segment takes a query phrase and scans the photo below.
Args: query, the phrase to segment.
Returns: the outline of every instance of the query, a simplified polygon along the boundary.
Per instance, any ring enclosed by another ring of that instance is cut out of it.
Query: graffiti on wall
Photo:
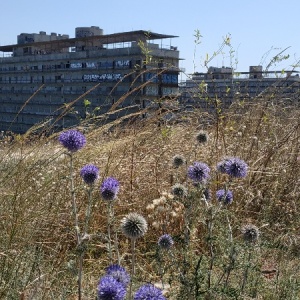
[[[130,66],[130,60],[116,60],[115,63],[115,67],[118,68],[129,68]]]
[[[88,82],[111,82],[118,81],[122,79],[122,75],[120,74],[108,73],[104,73],[106,74],[87,74],[83,75],[83,81]]]

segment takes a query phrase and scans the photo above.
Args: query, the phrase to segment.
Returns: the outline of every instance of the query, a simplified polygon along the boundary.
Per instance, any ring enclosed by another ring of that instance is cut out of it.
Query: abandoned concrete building
[[[295,70],[287,71],[269,71],[263,70],[262,66],[250,66],[249,71],[243,72],[236,72],[230,67],[209,67],[207,72],[199,73],[195,73],[180,86],[181,100],[182,105],[190,109],[199,108],[208,111],[214,111],[216,108],[216,100],[220,100],[220,107],[227,108],[235,101],[243,101],[263,97],[272,97],[272,101],[284,103],[286,105],[299,106],[300,102],[300,83],[299,72]]]
[[[126,108],[119,114],[126,114],[143,108],[158,98],[178,92],[179,52],[175,46],[171,46],[171,40],[177,36],[154,33],[141,30],[137,31],[126,32],[104,35],[102,29],[96,26],[89,27],[76,27],[75,32],[75,38],[71,38],[67,35],[54,33],[48,34],[42,31],[38,33],[21,33],[17,38],[17,44],[12,45],[0,46],[0,111],[0,130],[23,133],[33,126],[44,122],[53,123],[59,129],[77,124],[79,120],[86,117],[87,107],[91,111],[97,109],[97,114],[101,115],[109,111],[114,103],[118,103],[117,108]],[[115,114],[112,118],[120,116]],[[120,103],[116,102],[121,99]]]

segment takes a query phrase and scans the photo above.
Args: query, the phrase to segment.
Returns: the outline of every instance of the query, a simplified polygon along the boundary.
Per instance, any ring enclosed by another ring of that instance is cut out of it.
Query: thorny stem
[[[232,246],[233,240],[232,229],[228,215],[227,210],[226,213],[226,218],[228,226],[229,236],[229,241]]]
[[[241,293],[243,293],[248,277],[248,274],[250,266],[251,256],[252,252],[251,250],[253,249],[250,249],[248,254],[248,258],[246,268],[244,273],[243,280],[241,287]]]
[[[164,285],[163,276],[164,275],[163,268],[163,258],[161,254],[161,250],[159,248],[158,250],[158,264],[160,276],[161,277],[162,289],[164,289]]]
[[[135,244],[136,240],[135,239],[131,239],[131,248],[132,260],[131,277],[130,285],[129,290],[129,299],[131,300],[132,298],[132,285],[135,273]]]
[[[213,214],[212,207],[208,210],[209,212],[209,218],[207,222],[208,232],[208,236],[207,238],[209,246],[210,256],[210,261],[208,275],[208,279],[207,283],[208,285],[208,289],[210,289],[211,285],[211,278],[214,261],[214,257],[215,257],[213,249],[212,239],[213,219]]]
[[[92,200],[92,195],[93,185],[90,185],[89,189],[88,190],[88,206],[86,212],[85,221],[84,234],[87,233],[88,229],[89,222],[91,214]]]
[[[118,235],[117,231],[115,227],[115,223],[114,210],[112,205],[111,210],[111,217],[112,229],[114,233],[114,245],[115,251],[117,255],[117,261],[120,266],[120,257],[118,243]]]
[[[78,246],[80,243],[80,235],[79,224],[78,219],[76,202],[75,193],[74,183],[73,170],[73,156],[71,152],[70,155],[70,176],[71,192],[72,206],[73,210],[73,214],[75,222],[75,230],[76,234],[77,244]]]
[[[73,167],[73,156],[71,152],[70,155],[70,176],[71,194],[72,204],[73,214],[75,222],[75,229],[76,233],[77,247],[79,247],[81,242],[79,225],[77,211],[76,201],[74,184]],[[82,299],[81,295],[82,293],[82,262],[83,258],[81,253],[79,259],[78,278],[78,300]]]
[[[108,245],[109,257],[110,265],[112,262],[112,254],[111,237],[111,204],[112,206],[111,201],[108,201],[107,206],[107,222],[108,238]]]

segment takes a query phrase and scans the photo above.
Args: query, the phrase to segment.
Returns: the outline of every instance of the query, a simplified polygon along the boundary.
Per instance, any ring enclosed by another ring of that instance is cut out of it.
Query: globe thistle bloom
[[[158,244],[160,248],[168,250],[169,249],[173,246],[174,242],[172,238],[169,234],[165,234],[161,236],[160,237],[158,240]]]
[[[128,238],[132,239],[136,239],[141,237],[147,232],[148,226],[148,225],[144,217],[136,213],[129,213],[127,216],[122,219],[121,224],[121,229],[124,235]]]
[[[101,195],[104,200],[113,200],[116,198],[117,194],[119,191],[119,187],[120,185],[118,180],[113,177],[107,177],[103,182],[100,188]]]
[[[244,241],[251,243],[255,243],[258,239],[260,234],[259,230],[256,226],[251,224],[247,224],[242,227],[241,231],[243,235]]]
[[[66,148],[71,152],[75,152],[83,148],[86,143],[86,139],[84,135],[78,131],[76,130],[67,130],[69,131],[62,132],[59,137],[59,142]]]
[[[197,183],[202,183],[206,181],[209,177],[210,167],[209,169],[208,165],[202,162],[196,162],[191,166],[189,166],[188,171],[188,177]]]
[[[226,173],[226,169],[225,167],[228,160],[229,162],[229,158],[226,158],[222,161],[217,163],[217,171],[219,171],[219,172],[224,174]]]
[[[117,300],[121,300],[125,299],[126,294],[126,290],[122,283],[118,282],[116,279],[111,276],[103,276],[100,280],[97,289],[98,300],[108,300],[112,299]]]
[[[91,184],[95,183],[95,182],[99,177],[99,170],[95,165],[89,164],[91,165],[85,165],[82,169],[81,168],[80,175],[83,179],[86,184]]]
[[[142,286],[136,291],[136,292],[133,299],[136,300],[166,300],[166,299],[163,295],[161,290],[155,287],[154,285],[150,284],[146,284]]]
[[[242,160],[238,158],[234,157],[232,158],[227,158],[217,164],[217,169],[219,172],[227,174],[232,177],[241,178],[245,177],[247,174],[248,169],[248,165]]]
[[[201,131],[196,135],[196,139],[199,144],[202,144],[207,142],[208,140],[208,136],[206,132],[202,131]]]
[[[233,200],[233,193],[229,190],[226,191],[223,189],[216,191],[216,196],[219,202],[223,202],[225,204],[231,204]]]
[[[181,197],[186,197],[188,193],[187,189],[184,185],[177,183],[179,184],[175,184],[172,188],[172,193],[174,196]]]
[[[175,155],[173,158],[173,165],[176,169],[177,168],[184,164],[185,162],[185,160],[183,156],[179,155]]]
[[[107,275],[112,277],[122,284],[125,288],[127,287],[130,281],[130,276],[124,268],[119,265],[115,264],[114,265],[110,265],[106,270],[106,275]]]

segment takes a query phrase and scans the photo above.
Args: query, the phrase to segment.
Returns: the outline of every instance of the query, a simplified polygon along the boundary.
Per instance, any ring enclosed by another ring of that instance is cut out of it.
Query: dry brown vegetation
[[[94,235],[85,254],[83,275],[84,299],[94,299],[97,283],[108,264],[105,236],[107,228],[106,206],[99,194],[100,183],[106,176],[114,176],[121,182],[121,189],[114,207],[116,225],[127,212],[134,211],[144,215],[150,225],[146,236],[137,241],[137,277],[140,282],[160,282],[156,259],[156,246],[158,237],[164,233],[162,223],[179,242],[183,224],[182,206],[170,196],[171,186],[178,181],[185,182],[187,169],[175,170],[172,166],[172,157],[177,154],[185,156],[188,166],[196,160],[206,162],[214,173],[211,184],[213,202],[215,190],[222,186],[223,178],[215,173],[216,163],[226,156],[237,156],[246,161],[251,169],[245,179],[236,180],[231,187],[234,192],[234,201],[229,210],[234,238],[242,245],[240,227],[249,223],[255,224],[261,231],[260,243],[255,250],[256,274],[254,278],[261,287],[251,297],[251,287],[241,299],[299,299],[300,285],[299,271],[300,239],[299,205],[300,199],[299,108],[278,106],[269,102],[235,104],[218,118],[196,111],[182,116],[174,123],[159,121],[157,117],[111,127],[106,126],[78,128],[87,136],[87,146],[74,155],[76,199],[79,210],[79,220],[83,223],[87,199],[86,188],[78,174],[83,165],[92,163],[100,168],[100,179],[93,191],[94,202],[90,230]],[[70,198],[68,157],[57,141],[56,135],[29,142],[22,136],[16,136],[13,143],[2,142],[0,151],[0,299],[76,299],[76,243]],[[200,210],[199,220],[193,232],[193,255],[198,256],[207,252],[205,241],[207,234],[203,221],[206,215]],[[119,239],[122,263],[125,267],[130,266],[129,243],[120,233]],[[171,211],[160,208],[159,212],[148,204],[164,195],[172,205]],[[196,144],[195,136],[199,130],[207,131],[209,138],[208,144]],[[216,239],[223,234],[221,221],[216,227]],[[223,295],[222,299],[238,299]],[[224,260],[228,259],[224,250]],[[210,299],[220,299],[215,295]],[[216,275],[221,270],[216,268]]]

